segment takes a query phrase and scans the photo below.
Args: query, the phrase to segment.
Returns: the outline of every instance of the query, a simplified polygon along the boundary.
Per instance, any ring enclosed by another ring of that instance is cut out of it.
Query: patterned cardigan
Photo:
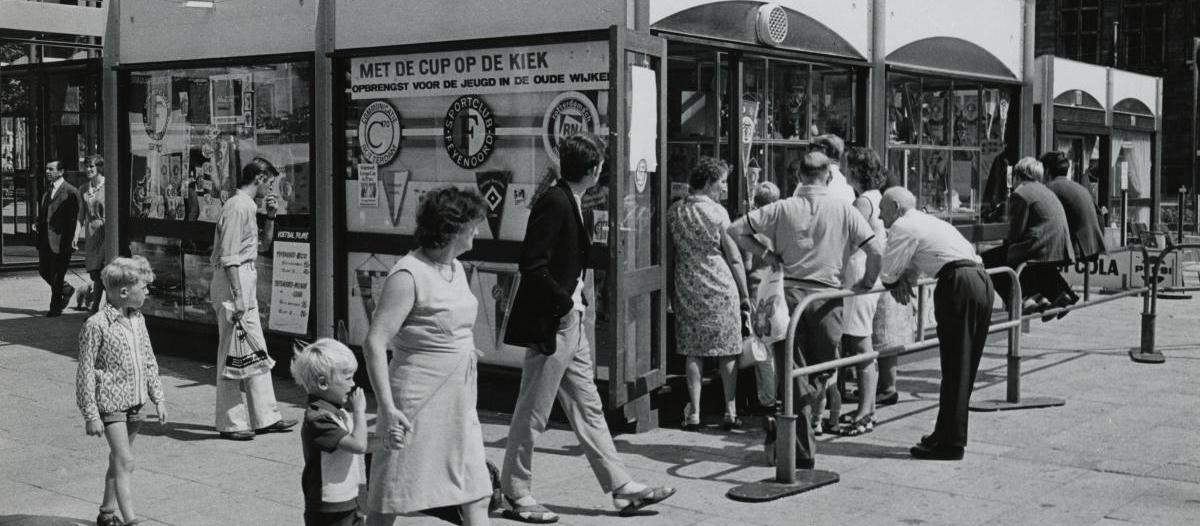
[[[85,420],[100,419],[100,414],[126,411],[144,403],[147,397],[156,404],[165,400],[156,360],[142,314],[138,312],[128,319],[134,331],[120,325],[121,311],[104,301],[101,311],[88,318],[79,336],[79,360],[76,379],[76,402]]]

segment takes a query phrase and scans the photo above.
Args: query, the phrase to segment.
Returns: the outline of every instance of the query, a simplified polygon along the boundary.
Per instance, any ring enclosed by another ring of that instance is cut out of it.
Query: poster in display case
[[[482,353],[481,362],[520,367],[525,349],[502,344],[507,324],[507,318],[519,281],[519,272],[516,264],[509,264],[474,261],[460,261],[470,290],[478,304],[473,332],[476,349]],[[396,255],[352,252],[348,256],[348,265],[351,275],[348,281],[348,305],[347,344],[361,346],[365,340],[372,316],[379,301],[390,271],[403,256]]]

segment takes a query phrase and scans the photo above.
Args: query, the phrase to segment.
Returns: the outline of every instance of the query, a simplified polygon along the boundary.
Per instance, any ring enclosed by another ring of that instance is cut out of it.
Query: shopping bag
[[[739,356],[738,363],[739,368],[746,368],[754,366],[762,362],[766,361],[769,357],[767,345],[755,336],[744,337],[742,343],[742,351]]]
[[[754,296],[753,325],[754,334],[765,346],[786,339],[786,332],[790,319],[784,294],[784,278],[782,270],[773,270],[760,281]]]
[[[259,348],[257,338],[250,337],[241,318],[234,319],[234,329],[227,337],[231,338],[222,373],[225,378],[233,380],[241,380],[261,374],[268,374],[276,363],[269,355],[264,348]]]

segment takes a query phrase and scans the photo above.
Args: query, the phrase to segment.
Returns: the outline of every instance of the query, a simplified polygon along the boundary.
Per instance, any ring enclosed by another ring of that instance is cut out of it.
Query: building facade
[[[1192,169],[1200,143],[1193,132],[1193,115],[1196,97],[1193,75],[1194,39],[1200,36],[1200,2],[1193,0],[1037,0],[1035,48],[1038,55],[1053,55],[1077,61],[1120,69],[1162,78],[1164,111],[1162,116],[1161,221],[1169,225],[1175,225],[1178,194],[1181,186],[1189,189],[1188,209],[1185,214],[1185,222],[1192,231],[1197,227],[1196,217],[1198,176]]]

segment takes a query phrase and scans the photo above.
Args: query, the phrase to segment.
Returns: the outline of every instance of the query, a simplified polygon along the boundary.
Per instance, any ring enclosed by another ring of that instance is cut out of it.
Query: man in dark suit
[[[532,458],[535,440],[545,429],[557,396],[605,493],[612,493],[614,506],[624,515],[668,498],[676,490],[664,487],[648,487],[633,480],[621,462],[606,424],[601,399],[594,382],[591,350],[582,323],[587,303],[583,297],[583,273],[590,247],[589,229],[584,225],[580,204],[582,193],[597,182],[603,167],[605,148],[598,138],[587,135],[575,135],[563,140],[559,149],[561,178],[556,185],[537,196],[530,214],[520,256],[520,281],[508,322],[505,343],[527,348],[518,398],[511,422],[501,480],[502,489],[511,507],[503,512],[509,519],[534,523],[556,522],[559,517],[532,498]]]
[[[76,241],[76,229],[78,224],[80,211],[80,199],[77,189],[63,179],[63,174],[58,161],[52,161],[46,164],[46,172],[48,187],[39,206],[36,225],[39,260],[39,274],[51,286],[51,301],[47,317],[59,316],[73,293],[73,287],[65,283],[65,276]]]
[[[1088,188],[1070,179],[1071,162],[1061,151],[1050,151],[1041,157],[1047,181],[1046,186],[1060,201],[1065,211],[1076,262],[1088,262],[1093,261],[1106,252],[1103,231],[1099,221],[1100,211]]]
[[[984,265],[989,268],[1007,265],[1015,269],[1023,262],[1027,265],[1019,278],[1025,302],[1024,309],[1026,313],[1070,305],[1075,302],[1074,294],[1058,272],[1058,265],[1072,261],[1072,256],[1066,214],[1057,197],[1041,182],[1044,170],[1042,164],[1031,156],[1019,160],[1013,171],[1014,182],[1017,186],[1009,198],[1010,230],[1004,244],[983,254]],[[992,275],[995,288],[1007,306],[1011,297],[1011,280],[1004,274]]]

